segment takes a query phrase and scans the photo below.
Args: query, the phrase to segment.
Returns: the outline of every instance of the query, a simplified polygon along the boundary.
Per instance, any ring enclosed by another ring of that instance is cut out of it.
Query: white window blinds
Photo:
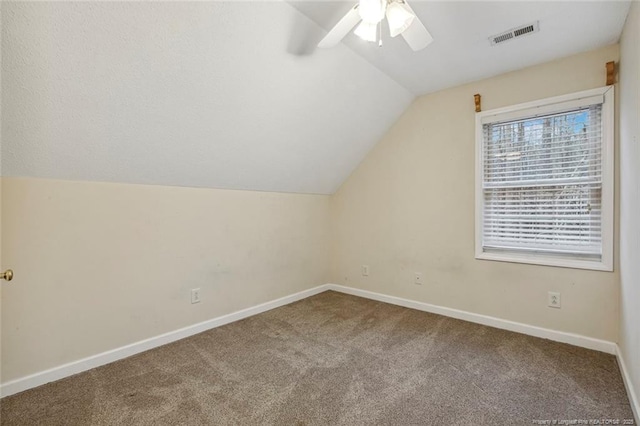
[[[602,172],[603,166],[602,103],[572,108],[559,113],[538,115],[483,124],[482,160],[483,164],[482,181],[483,210],[482,215],[482,251],[516,251],[546,253],[600,260],[602,255]]]

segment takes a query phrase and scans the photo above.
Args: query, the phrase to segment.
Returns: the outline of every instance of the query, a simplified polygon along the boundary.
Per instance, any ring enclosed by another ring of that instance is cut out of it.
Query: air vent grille
[[[505,33],[498,36],[495,36],[493,39],[494,44],[495,44],[509,40],[513,38],[514,36],[515,35],[511,32],[507,33]]]
[[[514,36],[517,37],[534,31],[534,26],[532,25],[528,25],[528,26],[514,30]]]
[[[501,43],[529,34],[534,33],[539,31],[539,24],[537,20],[535,23],[529,24],[515,28],[493,36],[489,37],[492,46]]]

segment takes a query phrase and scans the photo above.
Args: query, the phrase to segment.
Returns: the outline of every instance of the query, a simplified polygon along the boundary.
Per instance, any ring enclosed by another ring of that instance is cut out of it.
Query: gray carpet
[[[3,399],[1,403],[1,422],[6,425],[61,424],[69,425],[110,424],[196,425],[257,424],[301,425],[318,424],[345,425],[369,424],[392,425],[492,425],[533,424],[537,420],[606,419],[633,419],[615,357],[606,354],[333,292],[327,292],[130,358]]]

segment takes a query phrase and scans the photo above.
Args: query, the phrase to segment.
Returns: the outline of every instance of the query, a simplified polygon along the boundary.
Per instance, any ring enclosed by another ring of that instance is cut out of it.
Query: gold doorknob
[[[10,269],[9,269],[2,273],[0,273],[0,279],[3,279],[7,281],[11,281],[13,278],[13,271]]]

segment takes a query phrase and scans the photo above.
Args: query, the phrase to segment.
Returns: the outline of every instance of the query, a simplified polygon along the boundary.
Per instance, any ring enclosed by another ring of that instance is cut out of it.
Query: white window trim
[[[475,241],[475,259],[489,260],[594,270],[607,271],[613,271],[614,239],[614,143],[615,139],[614,106],[614,86],[599,88],[520,104],[476,113],[476,186],[475,191],[476,203],[475,226],[476,230]],[[603,139],[602,156],[602,257],[600,261],[556,257],[545,254],[506,252],[484,252],[482,240],[484,203],[482,184],[483,176],[483,146],[484,142],[483,123],[496,121],[515,116],[534,116],[538,113],[546,113],[563,110],[569,105],[596,96],[604,96],[604,101],[602,111],[602,135]]]

